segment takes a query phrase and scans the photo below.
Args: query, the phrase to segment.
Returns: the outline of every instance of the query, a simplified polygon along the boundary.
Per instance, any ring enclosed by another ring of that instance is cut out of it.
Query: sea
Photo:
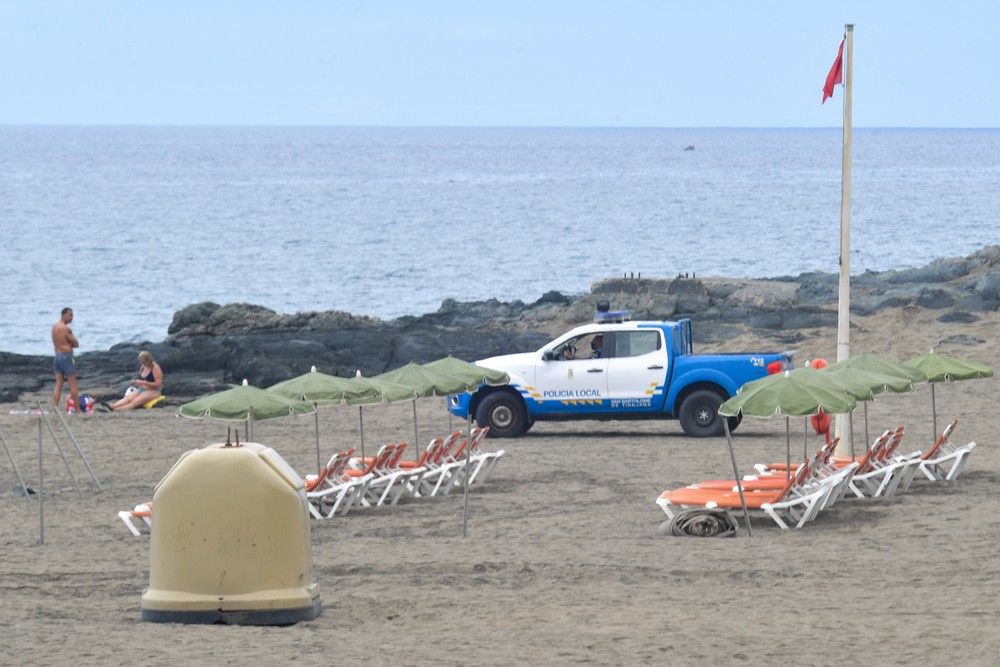
[[[387,318],[437,311],[443,299],[533,301],[549,290],[582,294],[597,280],[629,274],[763,277],[838,270],[842,134],[840,129],[706,129],[2,126],[0,130],[0,351],[50,354],[49,330],[64,306],[72,306],[82,351],[106,349],[117,342],[162,341],[176,310],[199,301],[254,303],[282,312],[332,309]],[[855,129],[852,146],[852,272],[920,266],[937,257],[963,255],[1000,240],[1000,130],[996,129]]]

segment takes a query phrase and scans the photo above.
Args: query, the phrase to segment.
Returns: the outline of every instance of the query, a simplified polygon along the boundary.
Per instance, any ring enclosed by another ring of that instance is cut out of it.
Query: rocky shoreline
[[[160,362],[166,377],[165,392],[174,403],[246,380],[263,387],[308,371],[311,365],[334,375],[377,374],[411,361],[425,362],[450,354],[470,360],[505,353],[534,350],[571,326],[590,321],[597,303],[607,300],[614,309],[630,309],[633,319],[695,319],[695,344],[703,349],[717,348],[748,334],[791,347],[809,331],[836,328],[837,275],[809,272],[798,276],[751,280],[678,276],[671,278],[617,278],[598,281],[587,294],[567,295],[552,290],[533,303],[497,301],[459,302],[447,298],[436,312],[387,321],[335,311],[283,314],[252,304],[197,303],[176,312],[163,342],[121,343],[105,351],[84,353],[78,357],[81,390],[99,397],[119,395],[135,372],[137,351],[149,348]],[[852,277],[852,317],[866,317],[888,309],[921,309],[936,312],[938,322],[972,323],[1000,311],[1000,246],[992,244],[966,257],[937,259],[921,268],[862,273]],[[0,352],[0,402],[11,402],[51,386],[51,357]]]

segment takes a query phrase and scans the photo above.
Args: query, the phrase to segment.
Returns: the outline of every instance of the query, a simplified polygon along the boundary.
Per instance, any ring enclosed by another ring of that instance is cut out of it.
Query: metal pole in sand
[[[67,471],[73,482],[82,501],[84,497],[81,487],[72,471],[67,459],[54,430],[46,414],[42,408],[40,401],[36,403],[41,414],[40,415],[46,426],[63,461]]]
[[[786,484],[790,479],[790,418],[786,414]]]
[[[870,447],[869,425],[867,405],[867,400],[864,404],[865,430],[865,439],[866,453]]]
[[[470,446],[471,442],[471,425],[472,421],[470,412],[467,422],[467,435],[465,447],[465,472],[463,518],[463,538],[467,537],[468,511],[469,485]]]
[[[808,418],[804,418],[803,426],[804,424],[803,434],[804,438],[803,443],[803,459],[808,461]]]
[[[42,413],[40,410],[38,425],[38,481],[39,515],[39,544],[44,544],[44,484],[43,461],[43,443],[42,420]]]
[[[67,421],[62,412],[57,410],[56,414],[84,464],[93,482],[99,491],[103,489],[97,477]]]
[[[748,539],[752,537],[752,529],[742,483],[737,466],[727,417],[722,419],[725,432],[736,483],[739,494],[748,532]]]
[[[359,404],[359,422],[360,438],[361,458],[364,459],[365,457],[365,442],[364,437],[363,414],[363,406]]]
[[[938,434],[937,424],[936,417],[936,410],[935,387],[934,383],[930,383],[931,388],[932,408],[933,430],[931,440],[931,442],[935,442],[937,438]]]
[[[26,498],[30,501],[31,498],[26,485],[20,473],[15,461],[3,435],[2,431],[0,431],[0,445],[2,445],[7,457],[11,464],[18,481]]]
[[[414,450],[415,460],[419,459],[419,440],[417,428],[416,398],[414,398],[412,403],[413,409],[414,443]]]
[[[321,461],[320,446],[319,427],[318,404],[314,403],[314,411],[315,433],[316,449],[317,471],[321,471]]]
[[[853,432],[853,409],[848,414],[849,427],[848,429],[850,437],[850,441],[851,461],[855,460],[855,450]]]

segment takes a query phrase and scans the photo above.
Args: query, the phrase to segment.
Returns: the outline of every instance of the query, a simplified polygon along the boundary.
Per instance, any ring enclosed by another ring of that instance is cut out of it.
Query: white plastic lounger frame
[[[946,442],[939,450],[942,454],[932,459],[920,461],[920,470],[930,481],[953,481],[957,479],[967,464],[969,456],[976,446],[976,442],[970,442],[963,446],[954,446]]]
[[[831,490],[827,487],[817,487],[808,492],[789,493],[780,501],[773,503],[763,503],[759,510],[769,517],[784,531],[791,527],[800,528],[809,521],[815,518],[822,506],[823,501]],[[712,509],[719,507],[715,501],[709,501],[700,505],[673,504],[670,500],[661,497],[656,501],[670,519],[673,519],[679,510],[691,507],[702,507]]]
[[[135,506],[133,510],[129,511],[122,511],[118,512],[118,516],[133,535],[137,537],[141,536],[140,526],[136,525],[135,520],[138,519],[151,529],[152,525],[152,512],[150,503],[142,503]]]
[[[312,491],[306,493],[311,516],[318,519],[328,519],[333,517],[338,513],[345,515],[358,504],[360,499],[364,494],[371,479],[371,474],[360,477],[351,477],[329,485],[321,489]]]

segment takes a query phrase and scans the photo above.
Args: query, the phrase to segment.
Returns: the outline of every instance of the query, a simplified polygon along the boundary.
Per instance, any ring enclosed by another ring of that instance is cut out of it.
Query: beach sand
[[[317,620],[283,628],[200,626],[139,623],[140,595],[148,583],[149,537],[132,538],[115,514],[151,497],[153,486],[183,451],[224,439],[225,424],[176,418],[171,409],[72,417],[73,427],[105,489],[95,492],[79,459],[70,460],[86,496],[80,501],[49,437],[44,440],[46,544],[38,546],[37,503],[11,496],[14,479],[6,460],[0,459],[3,484],[0,499],[0,662],[8,664],[279,664],[388,664],[631,663],[688,664],[845,663],[995,664],[1000,645],[1000,550],[1000,453],[997,446],[997,379],[938,385],[936,392],[940,427],[958,417],[954,441],[978,443],[964,476],[952,485],[916,480],[908,494],[885,501],[845,501],[800,531],[780,532],[772,523],[756,522],[753,540],[666,538],[655,535],[665,516],[654,502],[659,492],[709,477],[730,476],[725,439],[688,439],[674,421],[540,423],[524,438],[485,442],[508,451],[492,479],[469,496],[469,537],[462,540],[462,495],[402,503],[391,510],[368,510],[312,525],[314,574],[325,610]],[[1000,356],[998,315],[973,324],[938,324],[932,312],[913,308],[854,319],[853,350],[903,359],[931,348],[996,366]],[[927,447],[932,439],[929,389],[924,384],[914,394],[882,396],[868,408],[872,431],[906,424],[903,452]],[[256,439],[274,447],[300,472],[316,468],[312,416],[259,423]],[[747,419],[735,435],[736,456],[744,474],[754,462],[784,460],[785,419]],[[0,405],[0,425],[25,477],[37,484],[38,419],[7,413],[23,405]],[[366,441],[370,445],[413,438],[410,404],[365,409]],[[356,408],[329,408],[319,415],[326,450],[358,444]],[[449,427],[439,400],[418,403],[421,444]],[[809,331],[798,346],[798,365],[817,354],[834,358],[834,330]],[[719,349],[760,349],[789,347],[749,336]],[[802,419],[792,419],[793,452],[802,453]],[[821,442],[810,435],[810,451]]]

